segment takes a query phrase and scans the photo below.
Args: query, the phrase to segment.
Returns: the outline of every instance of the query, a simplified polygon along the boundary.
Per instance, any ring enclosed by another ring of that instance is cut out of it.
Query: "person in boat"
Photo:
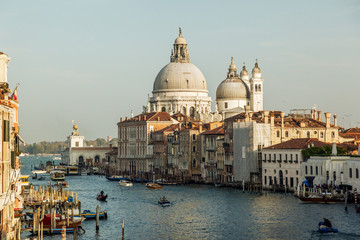
[[[101,191],[100,194],[100,196],[104,196],[104,191]]]
[[[332,225],[329,219],[325,218],[322,219],[324,220],[322,225],[323,225],[330,229],[332,228]]]

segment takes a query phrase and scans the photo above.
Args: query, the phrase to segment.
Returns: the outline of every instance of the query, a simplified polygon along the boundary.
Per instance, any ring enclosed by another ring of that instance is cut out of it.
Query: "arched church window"
[[[195,109],[196,108],[192,107],[190,109],[190,117],[194,118],[195,116]]]
[[[258,85],[256,83],[255,88],[255,92],[259,91],[258,90]]]
[[[261,92],[261,84],[259,84],[258,87],[258,91]]]
[[[307,138],[310,138],[310,131],[308,131],[307,134]]]
[[[186,111],[186,107],[183,107],[182,109],[182,113],[185,115],[187,115]]]
[[[166,108],[164,107],[162,107],[161,111],[164,112],[166,112]]]
[[[335,138],[335,132],[333,130],[332,134],[332,138]]]
[[[193,166],[195,169],[196,165],[196,159],[193,159]]]

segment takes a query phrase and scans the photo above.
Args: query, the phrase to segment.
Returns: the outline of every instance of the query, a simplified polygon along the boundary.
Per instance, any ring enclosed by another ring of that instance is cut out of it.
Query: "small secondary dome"
[[[246,69],[245,65],[244,65],[241,72],[240,73],[240,77],[247,76],[249,76],[249,74],[247,70]]]
[[[227,78],[221,82],[217,89],[216,94],[216,100],[231,99],[247,99],[251,96],[250,95],[247,85],[239,78],[236,72],[236,67],[234,63],[233,62],[233,58],[232,58],[228,73],[227,74]]]
[[[255,65],[252,71],[252,74],[259,73],[261,73],[261,69],[259,68],[257,60],[256,61]]]

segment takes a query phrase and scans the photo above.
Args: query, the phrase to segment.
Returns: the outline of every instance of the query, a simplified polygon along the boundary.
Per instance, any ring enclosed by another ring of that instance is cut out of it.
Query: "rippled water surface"
[[[77,192],[83,209],[95,210],[97,205],[108,212],[108,220],[100,220],[100,231],[96,235],[95,226],[95,221],[88,220],[83,223],[83,228],[87,231],[78,239],[121,239],[121,221],[125,219],[125,239],[360,239],[360,214],[356,214],[352,205],[349,206],[349,211],[345,212],[343,204],[303,204],[291,194],[282,194],[268,193],[258,194],[244,193],[238,189],[217,188],[213,186],[201,185],[166,186],[161,190],[149,190],[142,184],[136,184],[132,187],[122,187],[116,182],[112,182],[103,177],[95,176],[72,176],[65,179],[69,184],[69,190]],[[335,227],[339,229],[339,234],[321,234],[316,231],[318,223],[323,216],[330,219]],[[49,158],[22,157],[23,174],[29,174],[31,165],[38,165],[41,159],[44,164]],[[157,203],[158,199],[164,195],[172,202],[170,207],[160,207]],[[108,202],[100,202],[96,200],[96,195],[102,190],[109,195]],[[31,180],[34,185],[47,184],[49,176],[45,181]],[[61,239],[61,235],[45,237],[45,239]],[[72,239],[72,235],[68,235],[68,239]]]

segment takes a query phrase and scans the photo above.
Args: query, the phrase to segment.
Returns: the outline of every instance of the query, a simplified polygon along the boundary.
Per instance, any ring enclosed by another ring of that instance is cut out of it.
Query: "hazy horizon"
[[[169,63],[172,46],[180,27],[187,42],[191,61],[202,71],[206,79],[214,110],[216,87],[225,79],[231,56],[240,70],[244,61],[248,71],[252,69],[257,58],[264,80],[264,110],[280,110],[288,114],[290,109],[303,108],[309,109],[315,106],[319,110],[338,115],[338,124],[345,128],[360,126],[360,111],[356,110],[357,95],[359,87],[360,63],[360,33],[359,29],[360,15],[360,1],[264,1],[249,2],[231,1],[184,1],[180,2],[162,1],[91,1],[87,0],[54,2],[44,1],[7,1],[0,4],[0,24],[1,30],[0,51],[7,53],[11,59],[8,70],[8,81],[12,90],[18,82],[20,134],[27,143],[46,141],[64,141],[72,130],[72,119],[79,127],[79,132],[88,140],[110,136],[117,139],[117,123],[121,117],[130,117],[132,109],[135,115],[141,113],[151,91],[156,76],[163,66]]]

